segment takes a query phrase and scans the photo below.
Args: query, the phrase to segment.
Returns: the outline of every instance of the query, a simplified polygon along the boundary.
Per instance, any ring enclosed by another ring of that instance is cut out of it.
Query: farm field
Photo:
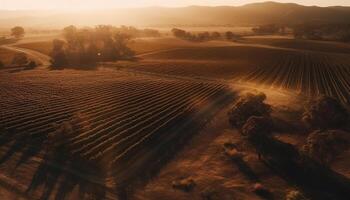
[[[291,38],[279,38],[273,37],[269,36],[271,37],[244,37],[243,40],[244,43],[258,44],[269,45],[279,47],[295,49],[302,50],[316,51],[332,53],[336,53],[349,54],[350,52],[350,45],[345,43],[338,42],[324,41],[302,40]]]
[[[259,84],[274,88],[281,88],[290,90],[310,96],[316,96],[322,94],[335,97],[344,103],[349,105],[350,99],[350,83],[348,78],[350,74],[350,61],[347,55],[331,55],[323,53],[298,52],[282,58],[276,59],[274,64],[268,64],[270,65],[263,64],[258,68],[243,78],[244,81],[252,82],[256,84]]]
[[[339,53],[329,53],[317,51],[305,51],[298,49],[277,49],[273,48],[235,45],[236,46],[216,47],[197,47],[174,49],[161,51],[140,55],[138,62],[121,62],[114,65],[120,68],[152,73],[201,78],[210,79],[217,79],[229,81],[236,81],[263,86],[269,88],[284,89],[308,96],[316,96],[322,94],[335,97],[345,104],[349,103],[350,83],[348,79],[350,67],[350,60],[347,54]]]
[[[37,51],[38,52],[42,53],[46,55],[50,55],[50,54],[52,50],[52,40],[50,40],[48,41],[30,42],[26,43],[18,44],[15,46],[22,48],[33,50]]]
[[[163,74],[173,76],[181,76],[193,78],[201,78],[214,80],[237,81],[258,84],[266,87],[291,90],[309,96],[324,94],[335,97],[342,101],[343,103],[348,104],[349,100],[349,82],[347,77],[349,73],[350,61],[347,54],[349,46],[341,43],[329,42],[304,41],[284,38],[268,37],[250,37],[243,43],[233,43],[221,41],[216,41],[200,43],[193,43],[173,38],[139,39],[132,42],[130,46],[138,55],[138,61],[134,62],[119,62],[114,65],[119,69],[123,69],[148,73]],[[46,54],[48,53],[48,43],[29,43],[27,44],[21,44],[22,47],[36,50]],[[259,46],[261,44],[268,46]]]
[[[132,40],[128,46],[137,54],[141,54],[160,51],[163,50],[183,48],[197,47],[218,46],[225,46],[230,45],[230,42],[222,41],[212,41],[204,43],[195,43],[174,38],[170,37],[161,37],[157,38],[137,38]],[[50,56],[52,49],[52,39],[45,40],[41,41],[37,41],[29,39],[25,40],[25,41],[15,44],[15,46],[23,48],[37,51]]]
[[[14,52],[0,47],[0,62],[1,60],[6,67],[8,65],[11,64],[13,58],[16,53]]]
[[[204,148],[202,144],[210,144],[210,150],[197,152],[200,156],[197,161],[192,160],[194,154],[185,153],[177,165],[178,160],[171,162],[170,167],[163,168],[186,144],[201,131],[209,121],[225,108],[232,102],[237,91],[252,89],[262,91],[273,98],[274,112],[282,112],[278,106],[283,107],[299,95],[308,98],[323,94],[335,97],[345,105],[349,104],[350,81],[346,78],[350,75],[350,60],[340,47],[332,47],[330,52],[283,46],[259,42],[250,44],[222,41],[194,43],[171,38],[143,39],[132,42],[129,46],[137,53],[135,61],[122,61],[100,64],[100,68],[93,70],[49,70],[47,64],[39,69],[10,73],[4,70],[0,71],[0,110],[0,127],[2,131],[0,138],[0,169],[17,187],[38,198],[61,199],[82,195],[86,197],[116,199],[133,192],[130,188],[134,189],[155,177],[145,188],[135,193],[137,199],[156,198],[152,195],[167,194],[168,186],[164,186],[164,181],[171,182],[175,172],[181,174],[184,166],[190,161],[196,162],[187,170],[198,171],[199,178],[203,178],[203,173],[207,173],[209,169],[195,167],[204,165],[209,155],[214,168],[222,165],[226,166],[215,172],[227,178],[218,180],[216,174],[211,174],[208,179],[225,184],[241,185],[243,189],[239,191],[223,187],[221,192],[247,199],[257,198],[247,189],[252,180],[247,179],[236,169],[232,169],[217,153],[232,133],[205,141],[197,148]],[[256,157],[249,157],[249,164],[258,166],[259,176],[267,177],[265,184],[271,187],[276,187],[275,195],[282,198],[284,191],[293,187],[261,165]],[[30,53],[37,51],[46,55],[51,47],[51,41],[18,44],[13,48],[30,49]],[[306,138],[299,135],[279,135],[281,140],[300,145]],[[347,176],[349,172],[343,167],[348,159],[342,158],[332,166],[334,170]],[[188,199],[187,195],[169,192],[169,199]],[[66,149],[50,152],[50,145],[56,146],[54,141],[63,144]],[[214,125],[215,134],[220,134],[225,129],[229,129],[228,124],[216,127],[217,120]],[[270,94],[286,94],[283,101]],[[69,133],[62,138],[54,138],[55,133]],[[205,187],[208,183],[199,181],[200,187]],[[302,103],[298,102],[298,108],[302,107]]]
[[[142,1],[52,0],[48,1],[0,0],[0,200],[350,200],[350,2],[344,0],[282,1],[194,1]]]
[[[72,71],[62,71],[54,72],[38,70],[38,73],[24,72],[15,74],[1,73],[1,81],[0,122],[2,129],[1,140],[2,146],[1,162],[14,162],[9,160],[15,159],[17,167],[24,165],[33,157],[46,158],[42,151],[45,146],[44,142],[49,134],[68,127],[70,136],[62,142],[67,144],[72,153],[66,156],[66,160],[50,160],[61,169],[66,168],[70,171],[77,171],[84,176],[92,176],[90,171],[83,171],[82,166],[93,166],[94,175],[101,173],[99,177],[99,182],[113,182],[113,187],[122,187],[127,183],[137,178],[147,178],[146,174],[159,167],[172,153],[205,124],[208,119],[228,101],[232,99],[232,94],[226,85],[178,79],[169,79],[126,73],[119,71],[102,70],[90,72]],[[142,167],[146,165],[152,166],[149,172]],[[33,175],[33,182],[37,181]]]

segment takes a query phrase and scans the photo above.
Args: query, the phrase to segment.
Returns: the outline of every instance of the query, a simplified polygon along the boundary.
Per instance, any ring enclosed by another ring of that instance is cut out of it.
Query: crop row
[[[244,81],[252,82],[257,84],[261,84],[273,88],[280,88],[293,90],[311,96],[323,94],[337,98],[347,105],[350,101],[350,66],[342,56],[338,56],[319,53],[311,53],[303,52],[305,53],[292,54],[286,57],[277,59],[273,64],[267,65],[262,65],[243,78]]]

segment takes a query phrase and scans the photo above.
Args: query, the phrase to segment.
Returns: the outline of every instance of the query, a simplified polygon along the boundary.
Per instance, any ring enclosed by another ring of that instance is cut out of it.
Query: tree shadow
[[[23,150],[24,146],[26,146],[26,144],[25,140],[24,140],[18,139],[20,140],[15,140],[14,142],[9,148],[6,152],[0,159],[0,164],[1,164],[10,159],[14,154]]]
[[[231,159],[232,161],[239,169],[245,176],[247,178],[251,181],[255,182],[259,182],[260,180],[258,176],[250,166],[241,158],[234,158],[236,159]]]
[[[4,154],[0,159],[0,165],[10,159],[16,154],[20,155],[12,172],[15,173],[19,166],[27,162],[31,158],[41,153],[45,153],[38,166],[26,191],[25,190],[27,196],[38,196],[38,199],[52,199],[63,200],[69,198],[74,188],[79,188],[79,199],[103,199],[106,195],[106,188],[104,184],[105,174],[101,171],[100,167],[92,163],[87,162],[80,158],[72,156],[66,147],[61,147],[50,149],[46,143],[46,137],[33,137],[29,135],[13,135],[13,133],[3,129],[0,136],[1,140],[0,141],[4,144],[11,144]]]
[[[106,188],[104,184],[105,175],[101,172],[99,168],[78,158],[71,158],[71,157],[65,148],[59,148],[48,152],[45,156],[38,167],[26,192],[28,195],[32,195],[36,192],[37,194],[39,188],[43,188],[40,195],[40,199],[44,200],[49,199],[63,200],[69,198],[75,188],[79,188],[79,199],[104,199],[106,195]]]
[[[54,66],[50,66],[49,69],[53,71],[58,71],[60,70],[71,69],[85,71],[92,71],[97,70],[100,66],[97,64],[77,64],[75,65],[69,65],[56,67]]]
[[[288,182],[300,188],[309,198],[317,200],[330,200],[328,199],[346,200],[350,195],[350,179],[338,173],[323,165],[322,165],[308,157],[301,154],[294,146],[269,137],[261,137],[254,145],[261,156],[263,162]]]
[[[212,99],[214,103],[206,108],[194,113],[185,113],[184,116],[174,119],[168,124],[156,132],[153,137],[144,142],[140,148],[136,148],[135,150],[130,152],[122,158],[118,160],[115,164],[111,165],[113,177],[115,181],[119,199],[124,200],[130,199],[135,189],[148,183],[152,178],[158,174],[165,164],[176,156],[176,153],[180,151],[190,140],[190,139],[204,127],[212,116],[234,99],[234,94],[228,92],[227,95],[217,94],[222,97],[216,99]]]

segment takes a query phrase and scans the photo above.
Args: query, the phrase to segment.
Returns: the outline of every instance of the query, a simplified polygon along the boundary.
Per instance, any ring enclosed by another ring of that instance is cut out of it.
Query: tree
[[[269,105],[264,102],[266,98],[266,95],[262,93],[257,94],[253,94],[249,93],[244,96],[240,97],[230,110],[228,114],[229,118],[229,121],[232,127],[239,128],[241,128],[246,122],[249,118],[253,116],[262,117],[269,117],[272,110],[270,105]]]
[[[182,39],[187,37],[187,32],[186,31],[181,29],[173,28],[171,31],[175,37],[182,38]]]
[[[308,106],[307,105],[303,114],[303,120],[310,128],[315,129],[328,129],[341,128],[347,125],[349,119],[349,115],[346,109],[338,100],[331,97],[326,96],[322,96],[317,98],[310,102]]]
[[[65,42],[61,40],[56,39],[54,40],[53,41],[53,49],[51,53],[52,60],[51,61],[53,67],[58,68],[56,67],[61,67],[66,64],[67,64],[68,61],[67,60],[66,54],[63,47],[64,47]]]
[[[260,35],[267,34],[275,34],[280,33],[280,31],[281,27],[279,25],[273,24],[266,24],[268,25],[263,25],[256,27],[252,28],[252,31],[256,34]]]
[[[221,34],[218,32],[213,32],[211,35],[212,40],[213,39],[217,39],[221,38]]]
[[[100,61],[114,61],[124,59],[129,59],[135,54],[127,45],[133,36],[127,33],[129,32],[135,34],[141,30],[136,29],[136,28],[124,26],[120,28],[116,28],[112,26],[100,25],[94,28],[78,29],[74,26],[70,26],[63,29],[63,34],[67,42],[67,46],[64,41],[56,40],[54,42],[52,54],[52,65],[58,67],[66,64],[73,65],[90,65],[95,66],[96,63]]]
[[[306,144],[303,147],[303,153],[304,153],[313,159],[321,163],[322,164],[327,165],[331,163],[338,155],[349,148],[350,141],[349,138],[349,133],[339,130],[334,130],[324,131],[318,130],[313,132],[308,136]]]
[[[234,36],[234,35],[231,31],[227,31],[225,34],[226,39],[228,40],[232,40]]]
[[[17,26],[11,29],[11,35],[15,37],[16,39],[20,39],[20,38],[24,37],[25,32],[23,27]]]

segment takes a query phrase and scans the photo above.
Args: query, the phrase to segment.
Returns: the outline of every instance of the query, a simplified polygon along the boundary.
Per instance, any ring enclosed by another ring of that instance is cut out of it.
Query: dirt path
[[[35,60],[41,64],[39,67],[40,68],[45,69],[49,67],[51,63],[50,64],[50,60],[51,58],[47,55],[43,54],[34,50],[27,49],[13,46],[13,44],[11,45],[4,45],[0,47],[8,50],[17,52],[22,53],[24,53],[31,58]]]

